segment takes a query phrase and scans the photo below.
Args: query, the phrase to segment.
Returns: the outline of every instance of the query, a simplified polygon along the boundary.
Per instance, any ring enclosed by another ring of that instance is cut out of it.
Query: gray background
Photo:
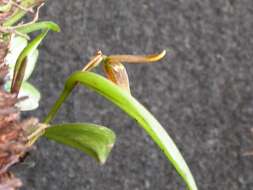
[[[43,118],[58,95],[63,86],[64,79],[74,71],[80,69],[99,48],[106,54],[118,54],[122,53],[137,54],[158,52],[163,49],[170,49],[174,51],[162,61],[153,65],[126,65],[130,75],[132,94],[144,104],[158,119],[177,143],[192,171],[201,190],[253,190],[253,157],[242,156],[243,152],[253,147],[253,137],[250,132],[253,121],[253,72],[252,59],[253,39],[252,35],[253,27],[253,0],[165,0],[131,0],[53,0],[48,2],[42,11],[41,20],[53,20],[61,26],[63,32],[56,34],[51,32],[41,47],[40,60],[32,79],[42,92],[43,96],[40,110],[25,115],[34,115]],[[113,105],[97,95],[81,87],[76,89],[59,114],[55,122],[87,121],[110,126],[117,134],[117,142],[108,161],[104,166],[100,166],[90,158],[79,152],[43,139],[37,144],[37,150],[31,152],[30,156],[18,169],[18,173],[24,181],[27,189],[97,190],[176,190],[181,190],[185,188],[181,180],[163,155],[141,128]]]

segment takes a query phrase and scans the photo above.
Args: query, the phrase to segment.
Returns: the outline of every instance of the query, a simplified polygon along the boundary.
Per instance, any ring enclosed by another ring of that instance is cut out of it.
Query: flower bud
[[[124,65],[119,62],[118,63],[114,63],[106,62],[104,65],[104,70],[106,74],[107,78],[120,87],[125,90],[129,92],[130,93],[129,81],[127,72],[124,66]]]

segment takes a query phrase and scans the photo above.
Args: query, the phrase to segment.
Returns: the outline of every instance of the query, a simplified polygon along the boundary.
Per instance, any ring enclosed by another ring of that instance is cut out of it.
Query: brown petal
[[[130,93],[129,81],[127,72],[123,64],[119,63],[114,63],[106,62],[104,65],[104,70],[108,79],[110,80],[123,89]]]
[[[99,65],[99,63],[101,63],[103,59],[103,55],[101,51],[97,51],[96,55],[88,62],[82,70],[83,71],[88,71]]]
[[[107,57],[108,61],[112,63],[118,62],[135,63],[150,63],[155,62],[160,60],[166,55],[166,51],[164,49],[162,52],[158,54],[144,55],[112,55]]]

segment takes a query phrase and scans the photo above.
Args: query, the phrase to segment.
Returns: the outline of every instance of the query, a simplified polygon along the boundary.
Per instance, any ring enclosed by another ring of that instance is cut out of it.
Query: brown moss
[[[4,88],[5,79],[8,72],[8,67],[5,63],[5,58],[8,51],[9,46],[10,36],[6,38],[3,33],[0,32],[0,190],[14,190],[21,186],[22,182],[9,172],[9,168],[13,165],[20,161],[20,160],[26,153],[30,148],[27,144],[27,129],[29,129],[31,125],[33,125],[38,121],[35,119],[30,119],[23,121],[20,120],[20,113],[19,109],[15,107],[16,103],[21,100],[17,98],[16,94],[12,94],[5,91]],[[11,15],[14,9],[10,9],[9,14],[1,13],[0,11],[0,23],[10,15]],[[0,0],[0,4],[4,1]]]

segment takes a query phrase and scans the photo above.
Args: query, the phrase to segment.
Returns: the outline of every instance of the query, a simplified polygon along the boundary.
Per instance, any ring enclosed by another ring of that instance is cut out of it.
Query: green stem
[[[45,125],[46,124],[49,124],[54,118],[56,114],[60,108],[63,103],[69,95],[73,90],[78,83],[77,81],[76,83],[71,86],[70,88],[66,89],[66,84],[64,88],[64,89],[60,95],[60,96],[57,100],[52,107],[50,111],[44,120]],[[101,57],[101,59],[99,58],[97,59],[96,57],[91,60],[90,61],[84,68],[81,72],[88,71],[90,71],[99,65],[99,64],[104,62],[105,60],[105,59]]]
[[[55,32],[60,32],[60,27],[56,24],[54,22],[48,21],[44,21],[42,22],[32,23],[27,25],[23,25],[17,26],[14,28],[19,32],[25,34],[29,33],[43,29],[49,29]]]
[[[53,120],[56,114],[65,100],[66,100],[69,95],[73,90],[76,85],[73,85],[72,87],[67,90],[64,87],[64,89],[57,100],[52,107],[50,111],[44,120],[44,122],[42,123],[48,124]]]

